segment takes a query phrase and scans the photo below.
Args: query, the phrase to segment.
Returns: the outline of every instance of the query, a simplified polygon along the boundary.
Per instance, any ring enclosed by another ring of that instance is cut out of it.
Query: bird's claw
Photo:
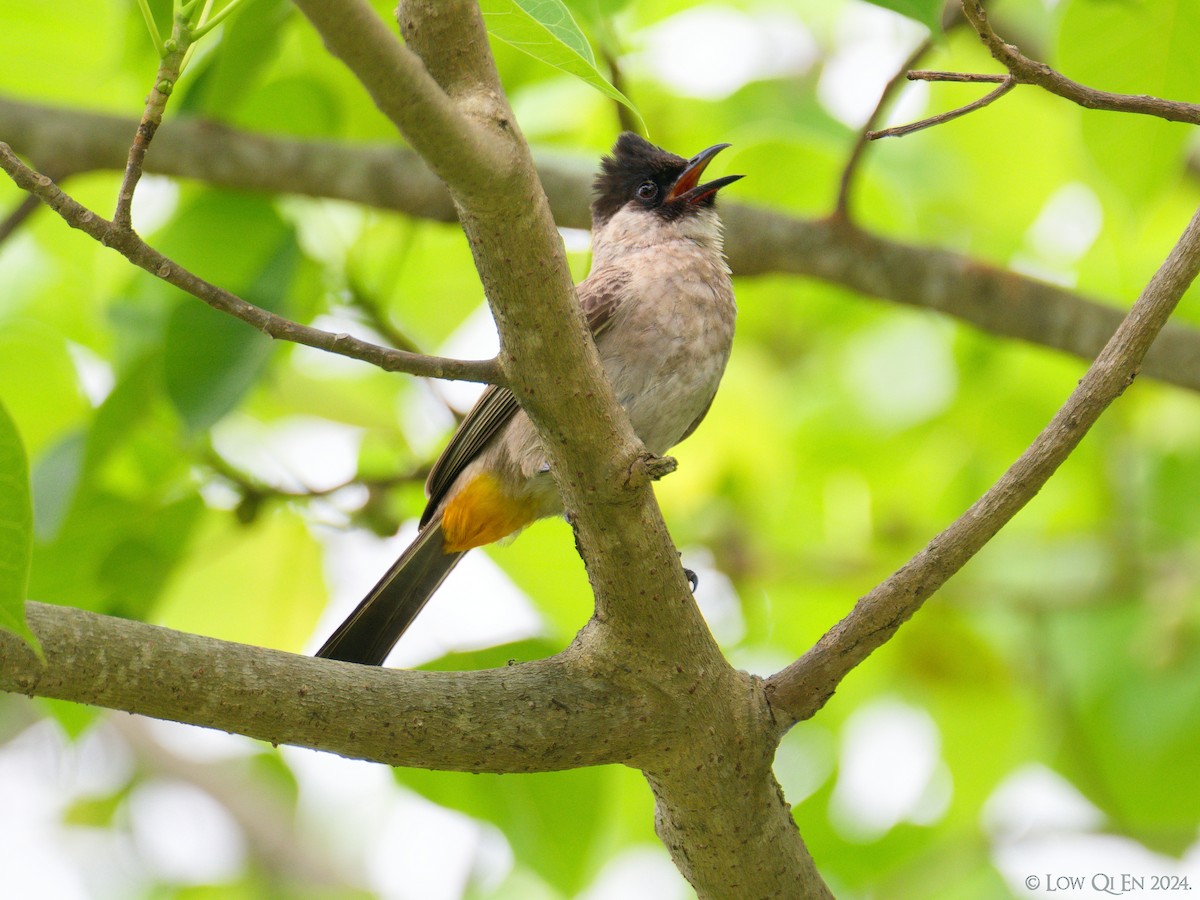
[[[697,574],[692,570],[685,567],[683,571],[693,594],[694,594],[698,587],[699,580]]]

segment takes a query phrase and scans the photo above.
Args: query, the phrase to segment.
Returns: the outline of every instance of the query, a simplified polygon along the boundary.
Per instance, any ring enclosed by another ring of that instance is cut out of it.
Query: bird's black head
[[[711,207],[719,189],[739,179],[740,175],[729,176],[701,185],[697,184],[705,168],[715,155],[730,145],[720,144],[710,147],[688,160],[663,150],[632,132],[624,132],[618,138],[611,155],[602,159],[600,172],[594,182],[595,197],[592,206],[594,226],[605,222],[631,202],[668,220],[677,218],[691,211]]]

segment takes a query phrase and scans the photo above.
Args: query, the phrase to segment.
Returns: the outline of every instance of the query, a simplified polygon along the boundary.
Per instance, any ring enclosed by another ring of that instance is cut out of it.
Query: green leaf
[[[15,424],[4,405],[0,402],[0,626],[22,638],[41,656],[40,644],[26,623],[25,608],[32,553],[33,523],[28,466],[23,444]]]
[[[636,107],[598,71],[590,45],[562,0],[483,0],[480,4],[488,30],[492,35],[526,54],[576,77],[630,109],[638,118],[644,130],[645,126]]]
[[[615,58],[621,56],[623,44],[613,23],[613,19],[626,7],[630,5],[631,0],[563,0],[577,21],[583,24],[591,41],[595,42],[607,55]]]
[[[194,434],[209,428],[232,410],[261,371],[270,353],[271,341],[239,321],[198,304],[184,303],[176,308],[169,321],[166,336],[165,382],[169,398]]]
[[[917,22],[927,27],[935,34],[940,34],[943,10],[945,5],[944,0],[867,0],[875,5],[896,12]]]

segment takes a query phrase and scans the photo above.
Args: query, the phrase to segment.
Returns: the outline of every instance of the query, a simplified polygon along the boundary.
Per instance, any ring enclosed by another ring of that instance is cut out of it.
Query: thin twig
[[[1200,105],[1142,95],[1127,95],[1094,89],[1069,79],[1045,64],[1026,57],[1014,46],[1005,42],[995,33],[979,0],[962,0],[963,13],[995,58],[1009,70],[1009,75],[964,73],[919,70],[908,73],[908,79],[941,82],[999,83],[998,88],[979,100],[954,110],[906,125],[867,133],[867,140],[902,136],[955,119],[988,105],[1011,90],[1018,83],[1035,85],[1086,108],[1149,115],[1172,121],[1200,124]]]
[[[1149,115],[1172,121],[1200,124],[1200,105],[1142,95],[1127,95],[1093,89],[1070,79],[1043,63],[1025,57],[1018,48],[1003,41],[993,30],[980,0],[962,0],[963,13],[988,48],[994,58],[1004,65],[1020,83],[1033,84],[1086,108]]]
[[[834,215],[839,218],[848,218],[849,195],[852,183],[875,125],[883,114],[884,109],[903,81],[905,76],[933,46],[932,39],[926,39],[915,49],[885,86],[875,107],[860,131],[842,172],[835,206]]]
[[[1012,90],[1018,82],[1013,76],[1001,76],[1004,80],[997,88],[973,102],[958,108],[902,126],[898,126],[867,133],[867,139],[871,141],[887,137],[898,137],[951,121],[990,104]]]
[[[1105,409],[1130,385],[1153,341],[1200,270],[1200,214],[1198,210],[1165,261],[1065,403],[1029,448],[976,503],[892,576],[858,601],[852,612],[830,630],[804,656],[767,680],[768,693],[775,710],[799,720],[810,717],[830,698],[845,676],[883,643],[1037,494],[1045,483],[1072,452]]]
[[[189,293],[220,311],[241,319],[271,337],[305,345],[368,362],[388,371],[399,371],[414,375],[501,384],[504,378],[497,360],[468,361],[415,354],[379,346],[343,333],[335,334],[291,321],[254,305],[192,273],[148,245],[132,230],[119,228],[65,194],[52,180],[21,163],[7,144],[0,142],[0,165],[17,186],[38,197],[73,227],[85,232],[101,243],[114,249],[135,265]]]
[[[907,73],[907,79],[913,81],[972,83],[1001,83],[1010,77],[1003,74],[993,73],[969,73],[928,70],[912,70]]]
[[[132,229],[131,207],[136,186],[142,175],[145,156],[151,142],[162,121],[166,105],[178,79],[190,41],[183,20],[177,20],[171,36],[162,46],[163,54],[130,148],[113,218],[114,225],[118,228],[127,230]]]

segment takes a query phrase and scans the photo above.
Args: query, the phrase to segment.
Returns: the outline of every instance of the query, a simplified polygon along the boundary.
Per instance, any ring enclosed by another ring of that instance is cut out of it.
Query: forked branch
[[[871,140],[893,136],[901,136],[955,119],[988,105],[1007,93],[1018,84],[1036,85],[1051,93],[1069,100],[1085,108],[1153,116],[1171,121],[1200,125],[1200,104],[1165,99],[1146,95],[1129,95],[1095,89],[1072,80],[1044,63],[1027,57],[1015,46],[1007,43],[994,32],[981,0],[960,0],[964,16],[994,57],[1009,70],[1007,75],[915,71],[908,74],[910,80],[970,82],[1000,82],[1000,87],[974,102],[945,113],[930,117],[907,125],[870,132],[868,136]]]
[[[963,13],[996,60],[1003,64],[1019,82],[1038,86],[1049,92],[1069,100],[1085,108],[1148,115],[1171,121],[1200,124],[1200,105],[1143,95],[1128,95],[1094,89],[1071,80],[1044,63],[1026,57],[1013,45],[1006,43],[993,30],[981,0],[962,0]]]

